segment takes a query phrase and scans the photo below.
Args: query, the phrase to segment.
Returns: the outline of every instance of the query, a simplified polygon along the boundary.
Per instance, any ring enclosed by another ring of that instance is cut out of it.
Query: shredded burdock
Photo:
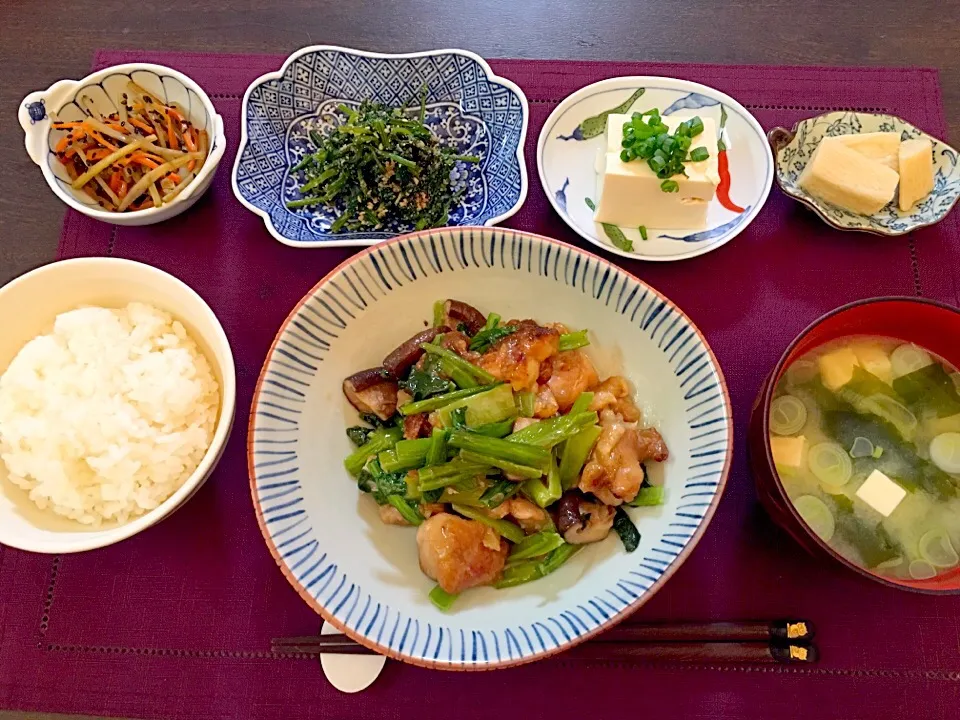
[[[207,157],[208,141],[206,132],[193,126],[182,106],[162,102],[132,80],[118,102],[119,111],[99,119],[88,101],[87,108],[88,116],[80,121],[67,122],[55,121],[52,125],[53,131],[61,133],[55,148],[56,155],[68,172],[74,189],[82,190],[107,210],[118,212],[136,211],[160,206],[173,200],[195,179]]]
[[[479,157],[459,155],[440,141],[424,122],[426,111],[426,93],[421,98],[419,113],[403,108],[392,108],[370,101],[363,101],[356,110],[340,104],[338,110],[345,119],[325,135],[313,129],[308,133],[316,149],[292,169],[303,177],[299,189],[302,197],[286,204],[292,210],[320,205],[333,209],[337,214],[330,231],[382,230],[389,227],[406,226],[420,230],[446,225],[451,212],[461,200],[464,191],[455,189],[451,175],[458,162],[478,163]]]

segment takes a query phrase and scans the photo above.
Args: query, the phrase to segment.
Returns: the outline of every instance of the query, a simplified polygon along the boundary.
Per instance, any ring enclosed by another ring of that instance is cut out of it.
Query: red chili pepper
[[[717,198],[723,207],[734,212],[740,213],[744,212],[744,208],[737,205],[730,199],[729,192],[731,184],[731,180],[726,149],[718,151],[718,169],[720,178],[720,182],[716,191]]]

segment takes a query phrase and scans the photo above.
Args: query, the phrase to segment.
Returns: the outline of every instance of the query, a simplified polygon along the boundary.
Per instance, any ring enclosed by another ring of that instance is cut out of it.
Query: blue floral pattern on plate
[[[292,56],[279,72],[268,74],[253,82],[246,92],[242,116],[242,139],[233,174],[234,193],[245,206],[263,217],[271,233],[281,242],[300,247],[318,246],[367,245],[414,229],[398,225],[377,232],[329,232],[337,213],[321,205],[289,211],[285,203],[300,197],[298,188],[304,178],[291,170],[312,148],[308,130],[325,131],[342,120],[338,105],[355,107],[366,98],[392,106],[418,106],[421,89],[427,87],[427,124],[441,140],[460,154],[479,156],[480,163],[458,163],[453,175],[454,187],[463,190],[462,200],[450,215],[450,225],[492,225],[512,215],[524,201],[528,187],[522,153],[528,118],[527,100],[520,89],[510,81],[495,76],[484,61],[476,55],[458,49],[399,55],[384,55],[328,46],[305,48]]]
[[[790,132],[778,127],[770,132],[771,142],[781,145],[776,150],[776,180],[784,192],[810,207],[828,223],[841,230],[856,230],[885,235],[901,235],[937,222],[945,217],[960,197],[960,169],[957,150],[928,135],[906,121],[892,115],[844,111],[837,111],[801,121]],[[895,203],[891,203],[874,215],[866,216],[850,212],[824,202],[806,193],[798,184],[799,178],[823,137],[868,132],[899,132],[903,140],[926,136],[933,144],[933,156],[935,172],[935,185],[933,191],[910,211],[901,212]]]

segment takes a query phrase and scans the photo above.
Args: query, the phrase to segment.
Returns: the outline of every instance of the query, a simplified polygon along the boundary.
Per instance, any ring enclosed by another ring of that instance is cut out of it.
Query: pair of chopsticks
[[[808,620],[788,620],[702,623],[664,623],[621,625],[586,643],[577,646],[558,656],[565,660],[606,661],[616,660],[657,661],[687,663],[739,663],[770,664],[777,663],[804,664],[818,662],[819,654],[812,642],[815,630]],[[272,652],[311,655],[328,654],[377,654],[372,650],[345,635],[323,635],[273,639]]]

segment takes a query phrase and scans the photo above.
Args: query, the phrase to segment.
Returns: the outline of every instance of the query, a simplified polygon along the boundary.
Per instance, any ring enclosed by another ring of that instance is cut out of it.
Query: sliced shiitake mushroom
[[[387,420],[396,412],[398,395],[398,388],[397,381],[385,372],[383,368],[371,368],[354,374],[343,381],[343,392],[349,402],[361,413],[372,413],[382,420]]]

